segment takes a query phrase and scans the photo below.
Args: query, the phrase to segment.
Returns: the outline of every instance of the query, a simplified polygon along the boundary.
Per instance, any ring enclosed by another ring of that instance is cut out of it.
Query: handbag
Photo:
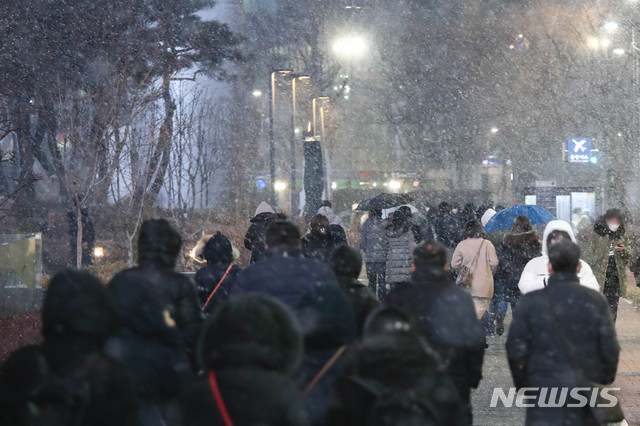
[[[203,312],[204,311],[210,302],[215,293],[216,293],[221,285],[225,280],[230,272],[233,266],[233,263],[231,263],[218,283],[210,294],[206,302],[202,308]]]
[[[572,348],[566,337],[559,319],[552,299],[548,292],[548,285],[543,291],[549,304],[554,322],[561,338],[562,345],[570,363],[578,379],[579,387],[594,388],[598,388],[598,396],[597,403],[587,407],[593,419],[601,424],[618,423],[624,421],[624,415],[618,397],[616,404],[612,407],[603,407],[597,405],[607,404],[611,401],[602,399],[600,390],[608,386],[587,380],[581,367],[580,368]]]
[[[474,259],[471,263],[463,265],[460,271],[456,280],[456,284],[465,287],[471,287],[473,282],[473,266],[477,263],[478,259],[483,247],[485,240],[483,240]]]
[[[231,419],[219,389],[214,371],[209,371],[209,383],[216,403],[223,420],[225,426],[233,426]]]

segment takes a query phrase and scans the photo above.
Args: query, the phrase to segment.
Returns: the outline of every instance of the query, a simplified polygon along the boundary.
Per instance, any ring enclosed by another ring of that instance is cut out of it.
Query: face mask
[[[608,225],[609,229],[613,232],[615,232],[619,229],[620,225],[618,224],[610,224]]]

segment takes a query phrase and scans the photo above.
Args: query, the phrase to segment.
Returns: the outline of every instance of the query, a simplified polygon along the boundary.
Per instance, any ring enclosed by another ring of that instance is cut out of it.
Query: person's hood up
[[[322,207],[318,210],[318,214],[320,214],[328,218],[330,223],[330,225],[335,225],[344,226],[342,220],[333,212],[332,208],[328,207],[329,206],[325,206],[323,207]]]
[[[503,243],[512,246],[520,246],[527,243],[531,244],[539,242],[540,237],[538,233],[534,230],[525,232],[518,233],[514,233],[510,231],[503,237]]]
[[[206,244],[203,251],[203,255],[208,264],[225,263],[230,263],[234,260],[232,244],[227,237],[218,232],[213,236],[212,236]]]
[[[152,336],[161,337],[166,333],[168,326],[163,307],[156,294],[157,290],[152,283],[138,276],[132,276],[124,274],[118,274],[108,283],[108,288],[116,304],[120,321],[120,325],[129,329],[143,336]]]
[[[481,218],[481,222],[484,228],[486,226],[489,221],[494,217],[497,212],[494,209],[490,208],[484,212],[484,213]]]
[[[205,327],[198,348],[201,366],[208,370],[223,368],[258,368],[290,375],[294,373],[300,364],[302,358],[303,344],[302,334],[298,325],[289,308],[273,297],[262,294],[244,294],[223,304],[215,311]]]
[[[298,307],[298,316],[305,339],[305,347],[315,349],[326,349],[338,347],[352,342],[356,337],[357,331],[354,311],[351,303],[343,289],[334,284],[314,285],[302,298]]]
[[[546,227],[543,235],[542,246],[542,254],[547,257],[548,253],[547,241],[549,234],[555,231],[562,231],[568,233],[571,238],[572,242],[576,243],[576,239],[571,226],[569,223],[561,220],[555,220],[548,223]]]
[[[55,275],[49,284],[42,307],[42,333],[46,340],[51,338],[75,336],[85,336],[91,338],[105,340],[115,332],[118,323],[116,306],[107,289],[98,279],[88,272],[77,270],[66,270]]]
[[[267,203],[263,201],[258,206],[255,212],[254,216],[257,216],[263,213],[275,213],[274,209]]]
[[[142,225],[138,241],[138,258],[139,262],[146,261],[150,261],[159,263],[166,267],[170,268],[174,268],[182,243],[182,239],[179,233],[169,222],[164,219],[151,219],[145,221]]]

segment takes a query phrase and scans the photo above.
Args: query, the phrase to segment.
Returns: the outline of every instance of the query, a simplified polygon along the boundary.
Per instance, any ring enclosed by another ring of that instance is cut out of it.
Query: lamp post
[[[270,203],[275,209],[276,205],[276,176],[275,153],[276,155],[275,140],[274,120],[276,104],[276,75],[287,75],[291,74],[291,70],[281,70],[279,71],[275,71],[270,74],[270,95],[271,99],[270,106],[270,138],[269,142],[270,176]]]

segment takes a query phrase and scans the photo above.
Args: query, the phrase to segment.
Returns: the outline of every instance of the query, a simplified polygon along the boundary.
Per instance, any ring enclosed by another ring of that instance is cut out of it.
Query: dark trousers
[[[385,286],[386,270],[386,262],[367,262],[366,267],[367,275],[369,283],[369,287],[374,294],[380,299],[384,299],[384,295],[386,294]]]
[[[610,256],[606,276],[603,293],[609,305],[613,321],[616,322],[619,302],[621,295],[620,282],[615,261],[613,256]]]

